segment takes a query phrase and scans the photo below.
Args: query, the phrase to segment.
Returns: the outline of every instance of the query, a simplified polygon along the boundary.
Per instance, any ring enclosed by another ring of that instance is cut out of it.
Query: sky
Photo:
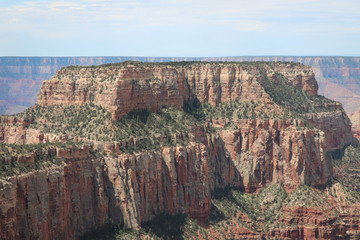
[[[0,56],[141,56],[186,57],[257,56],[271,55],[304,56],[360,56],[360,0],[216,0],[114,0],[84,0],[72,1],[50,0],[38,1],[28,0],[0,0]]]

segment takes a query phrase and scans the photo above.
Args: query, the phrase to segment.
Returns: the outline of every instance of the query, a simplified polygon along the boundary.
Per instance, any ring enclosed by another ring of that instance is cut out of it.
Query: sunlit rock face
[[[111,221],[117,222],[124,221],[128,227],[137,228],[144,222],[163,212],[174,214],[181,212],[205,224],[211,212],[211,193],[217,188],[236,187],[248,192],[254,192],[272,183],[282,184],[286,190],[291,191],[301,185],[324,186],[333,175],[333,167],[326,151],[340,148],[353,141],[349,120],[340,105],[335,103],[326,107],[334,111],[324,112],[310,112],[297,117],[283,118],[284,107],[276,103],[265,87],[267,79],[277,82],[279,73],[285,77],[289,84],[305,92],[310,96],[317,96],[318,86],[311,68],[300,64],[284,63],[261,63],[261,68],[256,64],[219,63],[145,64],[131,62],[123,64],[94,67],[70,67],[61,69],[49,80],[43,82],[37,101],[38,106],[73,105],[84,105],[90,103],[105,108],[111,115],[112,120],[116,121],[133,110],[148,109],[155,112],[165,106],[182,109],[185,101],[196,99],[213,106],[232,101],[259,101],[269,108],[275,117],[254,119],[245,118],[232,121],[230,128],[228,119],[207,119],[196,126],[192,126],[186,143],[173,146],[162,146],[158,149],[139,151],[131,154],[119,151],[119,142],[107,141],[103,142],[74,138],[40,130],[34,127],[33,122],[51,125],[51,119],[35,119],[16,117],[0,117],[0,142],[10,144],[32,144],[87,140],[83,146],[65,147],[55,147],[47,151],[62,161],[60,165],[54,165],[16,176],[11,176],[0,181],[0,238],[19,239],[74,239],[96,227],[102,226]],[[30,164],[35,162],[36,154],[3,161],[16,161]],[[106,153],[102,156],[94,156],[93,151],[101,148]],[[293,236],[283,232],[273,232],[277,236]],[[312,236],[311,228],[305,236]],[[311,127],[305,125],[305,121],[312,123]]]

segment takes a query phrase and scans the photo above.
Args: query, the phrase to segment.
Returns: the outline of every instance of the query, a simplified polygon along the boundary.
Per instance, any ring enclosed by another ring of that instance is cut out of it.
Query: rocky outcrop
[[[323,132],[316,130],[299,130],[291,124],[291,121],[268,120],[264,121],[255,120],[253,121],[240,121],[236,123],[238,130],[233,131],[229,130],[220,132],[221,139],[223,140],[237,171],[241,177],[241,185],[248,193],[272,183],[282,183],[288,189],[293,189],[297,186],[307,184],[317,186],[324,185],[332,175],[332,164],[327,158],[325,152],[325,136]],[[301,123],[297,123],[298,127],[301,127]]]
[[[288,226],[288,227],[279,228],[272,231],[267,235],[273,237],[277,236],[283,239],[333,239],[335,236],[344,239],[357,239],[360,235],[359,222],[360,216],[356,209],[357,206],[347,207],[346,205],[342,208],[347,208],[347,212],[342,213],[338,215],[333,212],[333,207],[324,211],[314,207],[302,207],[284,208],[284,217],[278,221],[281,222]]]
[[[150,109],[154,111],[163,106],[175,106],[182,107],[185,100],[197,98],[202,102],[207,102],[213,105],[233,100],[256,100],[261,99],[270,105],[274,103],[263,87],[261,72],[256,65],[246,64],[206,63],[208,64],[170,65],[142,65],[136,66],[129,64],[124,64],[117,67],[69,68],[62,69],[50,80],[44,82],[38,98],[38,103],[45,106],[57,104],[83,104],[87,102],[92,102],[102,106],[112,113],[114,119],[118,119],[126,113],[138,109]],[[338,111],[323,112],[306,114],[305,118],[316,127],[324,131],[328,148],[337,148],[348,144],[353,141],[348,118],[339,104],[324,106],[329,109],[338,109]],[[276,74],[281,74],[287,78],[291,84],[313,95],[317,95],[318,87],[311,68],[303,65],[287,63],[264,63],[260,66],[265,70],[268,78],[276,78]]]
[[[255,121],[238,121],[239,130],[229,131],[225,130],[216,135],[208,135],[203,131],[197,130],[196,137],[203,143],[195,143],[182,147],[168,147],[156,152],[144,152],[133,155],[121,154],[115,158],[96,159],[89,153],[89,147],[82,148],[56,149],[57,157],[69,162],[66,164],[3,180],[0,190],[6,197],[1,199],[1,235],[11,239],[31,237],[45,239],[60,238],[70,238],[90,230],[95,226],[102,226],[111,219],[116,222],[123,218],[129,227],[138,227],[142,221],[148,220],[157,214],[165,211],[171,213],[183,212],[200,221],[205,222],[210,212],[210,196],[213,189],[229,186],[240,187],[250,192],[272,182],[282,183],[290,189],[300,184],[306,183],[316,185],[323,184],[331,174],[331,165],[326,161],[323,150],[324,138],[320,132],[312,131],[298,131],[292,127],[290,122],[272,121]]]
[[[237,61],[241,62],[246,61],[282,61],[297,62],[311,66],[319,83],[320,93],[328,98],[333,99],[342,103],[347,113],[355,112],[360,104],[360,85],[358,84],[359,74],[359,57],[300,57],[264,56],[262,57],[228,57],[206,58],[185,58],[143,57],[0,57],[0,114],[11,114],[21,112],[25,108],[30,106],[35,103],[36,97],[41,87],[42,81],[50,78],[60,68],[72,65],[79,65],[86,66],[120,62],[130,60],[146,62],[190,61]]]
[[[95,226],[101,226],[109,221],[108,212],[108,201],[105,191],[103,179],[100,171],[101,167],[100,161],[96,159],[83,159],[76,161],[72,161],[65,165],[57,166],[9,178],[0,182],[0,190],[2,194],[1,201],[0,222],[1,238],[6,239],[72,239],[82,233],[89,230]]]
[[[22,119],[17,117],[7,116],[0,116],[0,143],[17,144],[34,144],[54,142],[66,142],[66,137],[62,135],[58,135],[50,133],[45,133],[37,129],[33,128],[28,128],[32,121],[31,119]]]
[[[164,211],[175,214],[179,212],[187,213],[192,217],[205,222],[210,212],[210,204],[209,153],[203,144],[193,144],[185,147],[164,148],[161,152],[146,152],[134,155],[121,155],[117,158],[96,159],[89,154],[88,148],[76,149],[57,149],[57,156],[66,159],[68,163],[21,175],[8,178],[0,181],[1,202],[0,215],[0,237],[8,239],[71,239],[98,226],[102,226],[110,220],[117,222],[122,218],[129,227],[137,228],[142,221],[149,220],[155,215]]]
[[[349,115],[349,117],[351,121],[352,126],[352,130],[356,138],[360,139],[360,110],[356,112]]]
[[[15,239],[39,238],[44,239],[63,238],[68,239],[80,235],[96,226],[102,226],[111,219],[118,223],[122,218],[129,227],[138,228],[142,222],[150,219],[161,212],[175,213],[182,212],[205,223],[210,213],[210,196],[214,189],[229,186],[240,187],[248,191],[252,191],[272,182],[284,183],[285,187],[292,188],[300,184],[307,183],[316,185],[323,184],[331,173],[331,167],[324,157],[323,150],[314,153],[314,149],[322,149],[324,138],[321,134],[313,131],[296,131],[286,122],[250,121],[237,123],[240,129],[235,131],[224,131],[219,134],[207,134],[198,130],[197,137],[202,143],[194,143],[181,147],[166,147],[159,151],[151,151],[134,154],[121,154],[116,157],[95,158],[89,153],[90,147],[60,149],[56,149],[56,156],[67,161],[61,165],[1,180],[0,193],[1,197],[0,226],[0,236]]]
[[[345,111],[341,109],[337,111],[327,112],[309,113],[304,116],[313,126],[320,129],[325,133],[326,143],[327,149],[335,149],[343,147],[353,142],[353,136],[351,132],[351,125],[350,120]]]
[[[130,142],[136,144],[137,139],[133,138],[122,142],[89,142],[91,147],[56,149],[56,157],[63,161],[61,165],[56,165],[17,176],[8,177],[0,180],[0,238],[6,236],[10,239],[27,238],[52,239],[56,238],[71,239],[111,221],[118,223],[123,219],[127,226],[135,228],[163,211],[173,214],[180,212],[205,223],[209,215],[211,207],[210,200],[211,192],[216,188],[237,187],[251,193],[271,183],[282,183],[288,191],[300,185],[324,186],[332,175],[332,163],[327,154],[328,149],[339,148],[352,141],[348,119],[341,108],[335,111],[309,114],[304,116],[315,128],[307,127],[302,119],[242,119],[235,121],[230,128],[227,122],[211,120],[192,127],[192,132],[187,135],[188,141],[182,146],[163,147],[159,150],[140,151],[133,154],[124,154],[119,147]],[[310,67],[292,63],[262,64],[260,70],[256,64],[195,63],[174,65],[126,63],[118,65],[95,67],[71,67],[62,69],[50,80],[43,83],[38,99],[38,104],[44,106],[62,104],[67,105],[92,103],[100,105],[110,112],[115,120],[131,111],[145,108],[155,111],[164,106],[182,107],[186,100],[198,99],[213,105],[234,100],[262,100],[266,106],[275,106],[274,102],[263,86],[265,76],[273,80],[279,73],[287,78],[292,85],[312,95],[317,95],[317,85]],[[31,120],[14,117],[0,117],[0,142],[22,144],[67,141],[64,135],[51,135],[31,127]],[[96,157],[89,152],[97,149],[106,152]],[[36,160],[26,159],[21,161],[33,162]],[[181,137],[175,134],[174,138]]]
[[[66,68],[59,70],[55,76],[49,81],[44,81],[37,100],[38,104],[45,106],[57,104],[83,104],[87,102],[93,102],[106,108],[116,120],[131,110],[140,109],[150,109],[155,111],[162,106],[175,106],[182,107],[184,101],[196,97],[202,102],[207,102],[213,105],[232,100],[241,100],[264,99],[269,102],[271,101],[261,85],[261,76],[257,66],[237,64],[222,64],[208,63],[206,64],[191,64],[187,66],[147,65],[141,65],[137,67],[130,65],[115,67],[73,68]],[[310,67],[302,65],[286,63],[279,64],[262,64],[269,75],[280,73],[287,77],[293,85],[298,87],[313,95],[317,95],[317,84]]]
[[[208,229],[206,229],[206,235],[200,231],[192,238],[199,239],[280,239],[335,239],[358,239],[360,235],[359,222],[360,217],[358,211],[356,211],[357,206],[353,206],[349,207],[345,206],[337,206],[347,209],[348,213],[334,214],[335,207],[327,210],[329,211],[319,210],[314,207],[305,207],[283,208],[282,211],[283,217],[277,220],[281,227],[274,228],[264,232],[263,229],[256,229],[257,231],[250,227],[253,222],[248,216],[240,212],[239,212],[223,226],[219,227],[212,226]]]

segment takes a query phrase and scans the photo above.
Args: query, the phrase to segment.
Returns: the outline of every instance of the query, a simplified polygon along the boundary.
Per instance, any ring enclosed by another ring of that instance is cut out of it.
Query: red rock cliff
[[[188,66],[155,65],[136,67],[132,65],[124,67],[66,68],[59,70],[52,79],[44,82],[37,100],[38,104],[46,106],[56,104],[83,104],[91,101],[104,107],[117,118],[134,109],[147,109],[156,110],[162,106],[182,106],[184,101],[195,96],[202,102],[208,102],[213,105],[222,102],[244,99],[248,100],[265,98],[270,102],[269,97],[261,85],[261,78],[259,70],[255,66],[236,64],[219,64],[209,63],[207,64],[192,64]],[[263,64],[269,76],[276,72],[281,73],[288,78],[293,85],[313,95],[317,95],[318,86],[311,68],[303,65],[286,63],[273,65],[269,64]]]
[[[182,147],[166,147],[159,151],[151,151],[134,154],[121,154],[117,157],[94,158],[89,152],[89,147],[64,149],[56,149],[58,158],[66,159],[68,163],[21,175],[7,178],[0,181],[1,206],[0,213],[0,236],[8,239],[29,238],[52,239],[57,238],[72,239],[97,226],[102,226],[111,219],[117,223],[122,217],[129,227],[137,228],[141,223],[164,211],[173,214],[180,212],[189,214],[189,216],[205,223],[210,213],[210,196],[214,189],[229,186],[240,187],[250,192],[269,183],[283,183],[289,189],[304,183],[316,185],[324,184],[331,173],[331,166],[325,157],[323,150],[324,138],[321,133],[314,131],[296,131],[287,122],[271,121],[245,121],[237,123],[241,128],[235,131],[223,131],[218,134],[207,134],[199,132],[197,136],[201,143],[194,142]]]
[[[312,129],[305,127],[303,121],[292,119],[239,120],[234,123],[235,129],[227,129],[223,123],[210,122],[194,130],[190,137],[191,141],[184,146],[165,147],[157,151],[144,151],[134,154],[126,154],[113,150],[118,155],[99,159],[85,153],[88,149],[58,150],[56,155],[69,163],[0,180],[0,236],[11,239],[30,238],[52,239],[56,238],[71,239],[97,226],[102,226],[111,219],[118,222],[122,217],[128,226],[136,228],[143,222],[164,211],[171,213],[183,212],[201,221],[206,221],[210,211],[210,194],[216,188],[239,187],[251,192],[270,183],[283,183],[288,190],[303,184],[323,186],[332,175],[332,164],[326,153],[327,149],[341,147],[351,141],[350,127],[347,116],[340,110],[333,112],[304,116],[316,126]],[[156,65],[132,66],[111,66],[91,68],[67,68],[59,70],[52,79],[43,83],[38,99],[38,104],[45,106],[59,104],[82,104],[91,102],[104,107],[117,119],[132,110],[146,108],[155,111],[164,105],[182,107],[184,100],[195,98],[213,105],[232,100],[261,100],[270,106],[276,105],[262,86],[263,74],[252,64],[193,64],[188,66]],[[60,141],[61,136],[49,136],[27,126],[24,120],[0,118],[0,142],[21,144]],[[310,68],[299,64],[278,63],[263,65],[269,78],[278,72],[287,77],[291,84],[313,95],[317,95],[317,84]],[[336,132],[328,131],[329,126],[336,128]]]

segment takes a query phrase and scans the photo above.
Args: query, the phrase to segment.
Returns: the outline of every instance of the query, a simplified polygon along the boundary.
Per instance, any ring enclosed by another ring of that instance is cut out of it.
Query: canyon
[[[0,57],[0,114],[12,114],[20,112],[36,103],[36,97],[41,87],[42,82],[50,78],[60,68],[72,65],[82,65],[86,66],[120,62],[131,60],[146,62],[192,61],[286,61],[303,63],[312,67],[319,86],[319,94],[342,103],[344,108],[348,114],[352,113],[359,109],[360,103],[360,59],[356,57],[306,57],[258,56],[260,57],[229,57],[207,58],[181,58],[149,57]]]
[[[330,239],[336,236],[350,238],[359,237],[359,194],[338,183],[333,181],[342,168],[334,162],[340,152],[358,143],[352,132],[350,121],[340,103],[318,96],[318,85],[312,68],[303,64],[287,62],[207,62],[145,63],[128,61],[122,63],[83,67],[75,66],[61,68],[48,80],[42,83],[35,106],[13,116],[0,116],[0,137],[2,169],[0,184],[0,237],[8,239],[74,239],[109,223],[122,223],[129,228],[138,229],[161,214],[186,214],[206,228],[204,235],[195,232],[194,238],[218,238],[225,227],[212,222],[213,207],[222,208],[222,198],[213,198],[214,193],[231,188],[233,196],[257,196],[261,211],[274,206],[283,214],[271,219],[279,225],[260,220],[261,226],[254,227],[255,221],[250,212],[238,208],[245,205],[234,204],[230,214],[223,210],[231,219],[229,233],[237,233],[236,238],[272,237],[312,239],[319,238]],[[311,202],[308,206],[298,200],[304,192],[310,196],[323,194],[320,200],[332,207],[318,210]],[[276,195],[287,204],[279,207]],[[303,226],[294,228],[293,223]]]

